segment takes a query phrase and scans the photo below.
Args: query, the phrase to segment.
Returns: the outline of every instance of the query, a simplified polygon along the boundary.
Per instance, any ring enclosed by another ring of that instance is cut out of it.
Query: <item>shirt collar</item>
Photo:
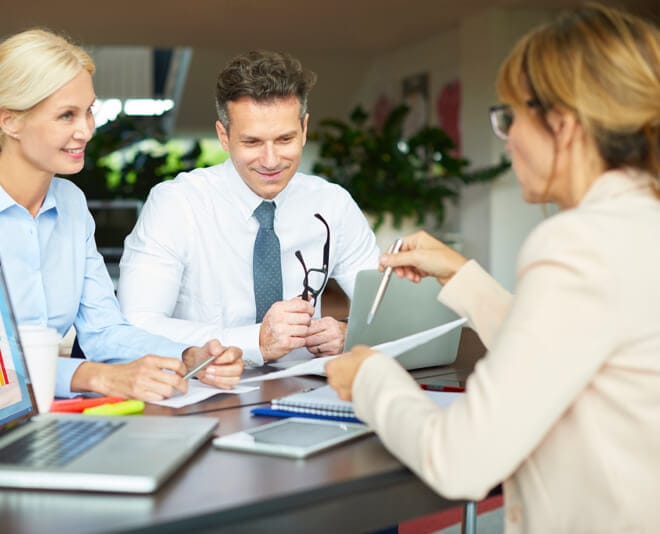
[[[580,205],[588,205],[600,202],[600,201],[631,194],[653,195],[653,177],[649,174],[638,170],[630,169],[621,170],[617,169],[606,172],[596,179],[581,200]]]
[[[10,207],[17,204],[16,203],[13,198],[9,196],[2,186],[0,186],[0,212],[4,211]]]
[[[229,176],[229,183],[238,197],[242,214],[245,220],[249,220],[252,216],[254,211],[265,199],[253,192],[247,185],[237,171],[230,159],[224,164]],[[272,200],[278,208],[282,207],[285,203],[289,195],[290,186],[297,180],[297,172],[284,189]]]
[[[57,207],[56,196],[54,192],[54,179],[50,185],[46,196],[37,216],[50,210],[53,209],[57,212]],[[0,212],[3,212],[13,206],[19,206],[19,204],[6,192],[2,186],[0,186]]]
[[[52,209],[54,209],[57,213],[57,205],[56,196],[54,190],[55,188],[54,183],[54,179],[50,185],[45,199],[39,211],[39,214],[43,213]]]

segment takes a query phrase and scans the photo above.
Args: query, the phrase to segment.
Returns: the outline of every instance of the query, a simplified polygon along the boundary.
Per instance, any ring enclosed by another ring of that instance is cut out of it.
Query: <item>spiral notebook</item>
[[[339,399],[338,395],[331,387],[326,385],[316,389],[293,394],[271,401],[271,408],[257,408],[251,411],[256,415],[279,417],[305,416],[350,421],[359,421],[354,413],[352,402]],[[447,407],[455,400],[464,394],[463,393],[439,391],[425,391],[426,395],[436,404],[441,407]]]
[[[313,390],[292,394],[279,399],[274,399],[271,403],[271,408],[275,410],[339,417],[355,418],[352,403],[348,401],[341,400],[334,389],[326,385]]]

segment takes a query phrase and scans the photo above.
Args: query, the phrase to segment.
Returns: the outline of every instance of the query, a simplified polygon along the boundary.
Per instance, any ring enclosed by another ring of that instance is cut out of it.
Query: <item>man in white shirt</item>
[[[200,343],[215,336],[243,349],[246,363],[254,366],[279,358],[296,349],[305,349],[315,355],[333,355],[343,351],[345,324],[330,317],[320,317],[320,296],[329,277],[335,278],[350,299],[357,271],[377,267],[379,253],[374,235],[360,209],[345,190],[318,177],[297,172],[307,135],[307,97],[317,75],[303,69],[299,61],[285,54],[261,51],[235,57],[219,75],[216,88],[217,136],[231,158],[223,164],[186,173],[153,188],[132,233],[127,237],[121,262],[118,292],[122,310],[130,321],[146,329],[185,343]],[[262,219],[262,209],[271,214]]]

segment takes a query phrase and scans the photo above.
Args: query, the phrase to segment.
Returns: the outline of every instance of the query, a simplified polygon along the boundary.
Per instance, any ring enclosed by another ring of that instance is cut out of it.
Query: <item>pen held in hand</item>
[[[367,325],[371,324],[372,321],[382,301],[388,284],[392,274],[392,267],[388,266],[385,270],[382,279],[375,296],[374,301],[367,317]],[[395,254],[399,252],[402,245],[403,240],[399,238],[388,248],[388,253]]]
[[[187,372],[183,377],[184,380],[190,379],[199,372],[201,371],[211,364],[218,356],[211,356],[195,367]]]

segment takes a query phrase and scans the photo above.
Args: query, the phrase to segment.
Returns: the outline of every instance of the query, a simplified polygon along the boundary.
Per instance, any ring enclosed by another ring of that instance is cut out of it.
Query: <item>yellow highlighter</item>
[[[143,413],[145,406],[144,401],[134,400],[128,400],[120,402],[102,405],[85,409],[82,413],[89,415],[113,416],[116,415],[134,415]]]

